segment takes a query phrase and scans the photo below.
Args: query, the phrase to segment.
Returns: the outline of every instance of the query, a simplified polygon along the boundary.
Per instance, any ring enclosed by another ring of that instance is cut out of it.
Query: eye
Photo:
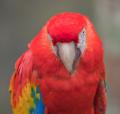
[[[81,51],[81,54],[82,52],[83,54],[86,47],[86,31],[84,27],[83,30],[80,32],[78,37],[79,39],[77,46],[77,49],[78,47]]]

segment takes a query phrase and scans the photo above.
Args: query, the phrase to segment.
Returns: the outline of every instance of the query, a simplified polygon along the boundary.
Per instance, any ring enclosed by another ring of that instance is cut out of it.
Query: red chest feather
[[[98,81],[98,76],[95,74],[87,76],[88,75],[84,76],[80,75],[76,74],[76,75],[72,77],[69,79],[64,80],[50,79],[45,81],[43,89],[47,88],[46,89],[46,92],[45,90],[43,91],[45,104],[49,111],[49,114],[83,114],[87,114],[89,111],[89,114],[95,114],[91,111],[93,111],[93,105],[94,97],[96,92]]]

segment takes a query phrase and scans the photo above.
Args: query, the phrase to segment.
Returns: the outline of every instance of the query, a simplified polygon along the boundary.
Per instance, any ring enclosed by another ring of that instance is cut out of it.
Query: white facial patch
[[[82,54],[83,54],[86,47],[86,31],[84,27],[83,30],[80,32],[78,38],[79,36],[79,40],[77,46],[79,48],[80,48]]]
[[[53,43],[52,45],[52,49],[54,54],[57,56],[57,47],[55,46],[53,46]],[[50,35],[48,33],[48,40],[52,43],[52,39]]]

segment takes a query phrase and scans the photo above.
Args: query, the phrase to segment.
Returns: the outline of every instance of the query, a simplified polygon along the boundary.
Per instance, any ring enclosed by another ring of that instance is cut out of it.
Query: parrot
[[[24,53],[20,56],[16,62],[14,72],[11,77],[9,89],[10,93],[10,99],[12,111],[13,114],[105,114],[107,105],[106,84],[105,85],[106,79],[105,67],[104,60],[104,51],[102,42],[93,25],[89,18],[85,15],[81,13],[73,12],[61,12],[51,17],[37,34],[28,45],[28,47]]]

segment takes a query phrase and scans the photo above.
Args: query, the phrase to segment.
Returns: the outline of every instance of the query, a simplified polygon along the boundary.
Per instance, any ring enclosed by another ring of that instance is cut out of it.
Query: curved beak
[[[73,73],[73,72],[75,68],[75,63],[79,57],[80,55],[80,49],[79,51],[74,42],[69,42],[71,43],[58,43],[57,45],[58,51],[57,49],[58,53],[57,51],[59,57],[63,63],[66,69],[71,73]]]

